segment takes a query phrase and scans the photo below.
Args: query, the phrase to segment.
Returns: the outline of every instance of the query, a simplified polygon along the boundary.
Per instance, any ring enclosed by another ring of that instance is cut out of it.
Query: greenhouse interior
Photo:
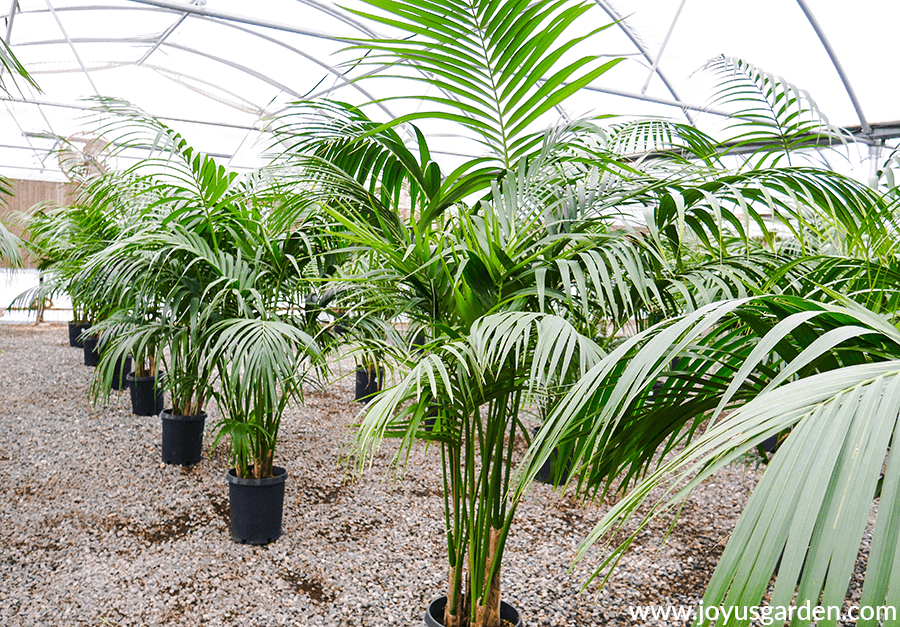
[[[465,627],[685,625],[900,626],[900,455],[891,455],[900,417],[900,92],[891,68],[897,44],[878,28],[900,24],[900,4],[891,0],[759,0],[750,4],[707,0],[198,0],[11,0],[0,29],[0,426],[1,617],[8,626],[389,626]]]

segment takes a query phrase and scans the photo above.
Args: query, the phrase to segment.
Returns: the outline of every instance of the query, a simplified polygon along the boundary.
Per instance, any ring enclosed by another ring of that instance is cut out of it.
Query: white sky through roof
[[[172,125],[193,145],[238,170],[264,164],[260,117],[276,113],[292,100],[318,94],[357,104],[411,90],[394,79],[367,80],[355,85],[346,79],[369,69],[345,65],[356,53],[343,52],[342,39],[385,33],[326,0],[268,0],[263,3],[229,0],[182,2],[171,0],[17,0],[1,25],[1,33],[44,91],[40,94],[13,90],[0,109],[0,173],[15,178],[61,180],[52,135],[70,137],[87,131],[83,98],[98,95],[122,97]],[[696,71],[709,59],[722,54],[744,59],[807,90],[833,124],[852,127],[871,125],[876,143],[887,122],[895,131],[900,119],[900,86],[889,73],[895,53],[890,37],[871,25],[900,25],[900,3],[895,0],[756,0],[752,3],[717,0],[597,0],[583,28],[620,21],[585,44],[594,53],[626,57],[625,61],[566,104],[565,115],[612,113],[630,116],[658,115],[684,120],[678,105],[703,106],[711,95]],[[479,147],[454,124],[432,123],[426,129],[440,158],[452,164]],[[865,178],[869,169],[867,146],[829,160],[835,168]],[[414,102],[389,100],[366,111],[378,119],[413,111]],[[857,99],[856,108],[809,16],[817,22]],[[715,130],[717,118],[687,110],[702,130]],[[359,2],[348,0],[342,6],[363,7]]]

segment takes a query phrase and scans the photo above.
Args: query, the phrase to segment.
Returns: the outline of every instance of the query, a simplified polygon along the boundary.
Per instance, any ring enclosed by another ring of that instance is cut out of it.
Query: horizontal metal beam
[[[386,105],[377,99],[360,85],[358,77],[354,80],[349,79],[338,69],[303,51],[277,39],[237,24],[226,24],[226,26],[240,31],[286,49],[321,67],[327,72],[335,76],[339,84],[327,90],[332,91],[344,87],[355,89],[391,117],[397,117]],[[213,57],[207,53],[168,41],[160,42],[156,39],[145,37],[114,38],[109,37],[84,37],[71,40],[75,43],[102,44],[153,44],[155,48],[161,46],[169,46],[206,57],[231,66],[248,73],[256,78],[277,86],[274,82],[263,75],[241,65],[236,65],[229,61],[217,57]],[[63,39],[42,39],[25,42],[18,46],[67,45],[67,41]],[[141,60],[137,64],[119,61],[117,66],[140,65]],[[298,99],[303,98],[295,92],[289,90],[286,92]],[[385,65],[372,72],[373,73],[391,66]],[[235,94],[230,94],[236,98],[241,98]],[[309,98],[319,97],[320,93]],[[45,72],[34,72],[37,74]]]
[[[695,105],[683,102],[679,100],[655,97],[640,94],[640,93],[588,85],[582,88],[583,90],[607,94],[632,99],[639,100],[672,107],[716,115],[725,117],[729,117],[729,113],[700,105]]]
[[[72,103],[68,103],[40,100],[29,100],[8,96],[0,95],[0,102],[8,102],[18,104],[37,106],[44,106],[94,112],[96,112],[96,108],[89,105],[83,105]],[[217,127],[230,128],[241,130],[262,130],[258,127],[224,122],[219,122],[189,118],[178,117],[159,115],[155,115],[151,113],[150,115],[160,120]]]
[[[110,142],[110,144],[120,148],[125,148],[130,151],[151,152],[157,152],[156,148],[148,146],[127,146],[119,142]],[[26,133],[23,134],[28,138],[51,139],[57,139],[51,136],[40,133]],[[208,156],[225,159],[231,159],[234,155],[222,153],[213,153],[205,152]],[[33,150],[40,150],[48,152],[55,152],[57,149],[55,144],[53,147],[34,147]],[[5,146],[12,148],[19,148],[16,146]],[[122,158],[128,159],[133,157],[126,156]],[[123,153],[117,153],[118,156]]]
[[[233,68],[251,76],[299,99],[302,95],[289,87],[253,69],[233,61],[199,50],[184,45],[171,42],[163,42],[162,46],[176,49],[203,57]],[[22,46],[59,45],[65,43],[71,46],[73,43],[86,44],[152,44],[156,41],[151,38],[121,38],[99,37],[87,37],[83,38],[60,40],[53,39],[29,41],[19,45]]]
[[[869,130],[866,132],[861,125],[846,127],[846,130],[858,138],[867,138],[867,139],[880,142],[886,140],[900,138],[900,121],[873,123],[868,125]]]
[[[347,38],[319,31],[297,27],[274,21],[264,20],[216,10],[203,6],[194,6],[166,0],[130,0],[136,3],[164,9],[177,13],[187,13],[213,19],[228,21],[257,26],[326,40],[347,42]]]

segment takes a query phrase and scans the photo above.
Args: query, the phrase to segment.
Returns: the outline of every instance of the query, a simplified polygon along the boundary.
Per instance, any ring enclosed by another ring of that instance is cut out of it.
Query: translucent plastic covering
[[[383,29],[348,11],[365,7],[355,0],[345,0],[340,7],[326,0],[269,0],[253,3],[237,0],[97,0],[12,0],[1,33],[43,91],[12,88],[0,112],[0,174],[21,179],[65,180],[57,152],[64,137],[72,150],[102,157],[102,145],[92,142],[87,97],[112,96],[126,99],[177,128],[195,147],[216,156],[233,169],[254,168],[264,163],[265,142],[260,133],[267,117],[282,111],[292,100],[324,96],[360,105],[410,91],[395,79],[350,80],[380,68],[353,64],[360,51],[347,50],[350,39],[386,35]],[[709,59],[722,55],[744,59],[807,90],[832,123],[850,129],[859,140],[835,166],[867,178],[900,134],[900,89],[890,70],[896,47],[877,25],[900,23],[900,3],[893,0],[757,0],[753,3],[704,0],[597,0],[581,30],[616,22],[581,45],[625,61],[556,111],[562,117],[609,113],[630,116],[655,115],[694,122],[704,131],[715,133],[723,112],[710,107],[710,81],[700,70]],[[478,147],[455,126],[434,124],[429,130],[438,152],[449,160],[478,153]],[[412,111],[415,102],[387,99],[366,109],[372,118],[383,119]]]

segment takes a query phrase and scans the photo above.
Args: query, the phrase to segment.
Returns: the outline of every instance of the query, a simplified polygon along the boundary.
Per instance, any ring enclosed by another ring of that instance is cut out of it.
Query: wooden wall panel
[[[37,203],[49,201],[61,204],[66,204],[75,188],[73,184],[41,181],[12,180],[12,187],[13,196],[0,200],[0,219],[14,233],[21,236],[21,228],[12,216],[17,212],[26,212]],[[30,258],[26,260],[26,267],[35,268],[35,261]]]

